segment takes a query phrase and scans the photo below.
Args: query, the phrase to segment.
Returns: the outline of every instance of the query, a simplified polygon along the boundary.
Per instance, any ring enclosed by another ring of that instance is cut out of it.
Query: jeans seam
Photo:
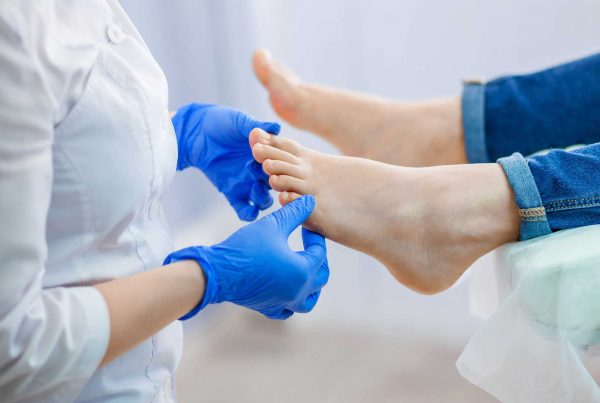
[[[560,208],[549,209],[548,212],[557,212],[564,211],[581,209],[586,208],[600,207],[600,203],[596,203],[594,204],[590,204],[576,205],[568,207]]]
[[[596,207],[600,207],[600,196],[593,196],[591,197],[582,198],[576,199],[571,199],[559,200],[547,203],[546,202],[546,207],[547,211],[560,211],[572,209],[576,209]]]
[[[528,218],[521,217],[521,221],[524,222],[542,222],[547,221],[547,217],[545,215],[544,217],[540,217]]]
[[[525,240],[545,235],[551,233],[544,205],[536,183],[526,160],[520,154],[516,153],[511,156],[499,159],[498,162],[502,167],[505,173],[509,183],[513,190],[516,203],[519,208],[519,212],[521,224],[520,229],[520,240]]]
[[[521,208],[519,211],[521,218],[544,218],[546,215],[546,209],[543,207],[535,207],[531,208]]]

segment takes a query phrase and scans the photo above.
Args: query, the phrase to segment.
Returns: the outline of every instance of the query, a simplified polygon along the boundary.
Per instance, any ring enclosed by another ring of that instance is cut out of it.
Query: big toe
[[[280,136],[270,134],[259,128],[256,128],[251,131],[249,138],[250,147],[254,149],[255,145],[259,144],[268,145],[286,152],[295,156],[301,156],[305,149],[296,142],[290,139]]]
[[[285,86],[291,86],[298,83],[300,81],[297,75],[290,69],[282,63],[274,58],[268,50],[264,49],[260,49],[255,52],[253,56],[253,67],[256,75],[260,82],[269,90],[280,90]]]
[[[253,56],[252,62],[254,71],[257,77],[264,87],[269,87],[270,77],[272,73],[272,67],[269,59],[271,58],[270,54],[267,50],[261,49],[255,52]]]
[[[272,57],[268,51],[264,50],[259,50],[254,54],[253,61],[253,65],[256,76],[263,85],[268,91],[271,104],[280,117],[295,125],[299,125],[301,122],[298,115],[302,105],[303,99],[299,86],[300,80],[296,74],[286,66]]]
[[[257,144],[259,143],[264,144],[270,144],[270,134],[259,128],[255,128],[250,132],[249,139],[249,143],[251,148],[252,148]]]

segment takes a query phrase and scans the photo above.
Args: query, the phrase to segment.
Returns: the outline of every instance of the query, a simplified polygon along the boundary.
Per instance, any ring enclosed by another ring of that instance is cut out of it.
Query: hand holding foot
[[[394,101],[317,85],[303,83],[294,72],[271,56],[266,50],[256,51],[253,60],[253,67],[258,78],[269,93],[271,104],[280,117],[296,127],[312,132],[329,141],[341,150],[345,155],[363,157],[395,165],[422,166],[467,163],[464,147],[460,101],[458,98],[411,103]]]
[[[317,200],[317,206],[306,226],[335,241],[373,256],[385,265],[398,281],[419,292],[429,294],[442,291],[450,287],[476,259],[499,246],[518,238],[519,217],[511,189],[500,166],[496,164],[433,167],[416,169],[394,166],[364,159],[329,155],[305,148],[290,139],[272,136],[258,129],[251,133],[250,142],[254,156],[270,177],[269,181],[274,190],[280,191],[280,203],[285,204],[304,194],[313,194]]]

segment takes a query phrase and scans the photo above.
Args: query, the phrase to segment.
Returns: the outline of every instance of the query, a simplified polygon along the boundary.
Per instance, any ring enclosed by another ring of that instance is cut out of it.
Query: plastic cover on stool
[[[600,358],[600,225],[558,232],[541,238],[507,245],[496,251],[495,268],[498,304],[496,310],[470,340],[456,364],[462,376],[504,402],[600,402],[600,390],[588,369],[588,364]],[[477,281],[471,287],[478,287]]]

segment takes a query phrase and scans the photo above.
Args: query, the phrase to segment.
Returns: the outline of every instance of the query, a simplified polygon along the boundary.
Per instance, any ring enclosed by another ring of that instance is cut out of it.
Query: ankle
[[[517,241],[519,237],[520,223],[520,218],[519,209],[516,203],[513,191],[501,166],[495,162],[490,164],[483,164],[473,165],[479,172],[482,183],[486,183],[489,188],[480,190],[479,195],[483,203],[489,200],[489,208],[487,212],[487,216],[489,224],[490,243],[496,248],[507,243]]]
[[[446,228],[457,237],[462,237],[473,254],[475,259],[506,243],[518,240],[520,219],[512,190],[501,167],[497,164],[475,164],[473,165],[447,166],[432,168],[432,173],[438,176],[439,192],[435,200],[439,203],[440,221],[445,224]]]
[[[423,102],[417,102],[412,105],[415,135],[422,140],[423,152],[423,166],[463,164],[468,162],[466,157],[460,97],[442,99],[436,99]]]

